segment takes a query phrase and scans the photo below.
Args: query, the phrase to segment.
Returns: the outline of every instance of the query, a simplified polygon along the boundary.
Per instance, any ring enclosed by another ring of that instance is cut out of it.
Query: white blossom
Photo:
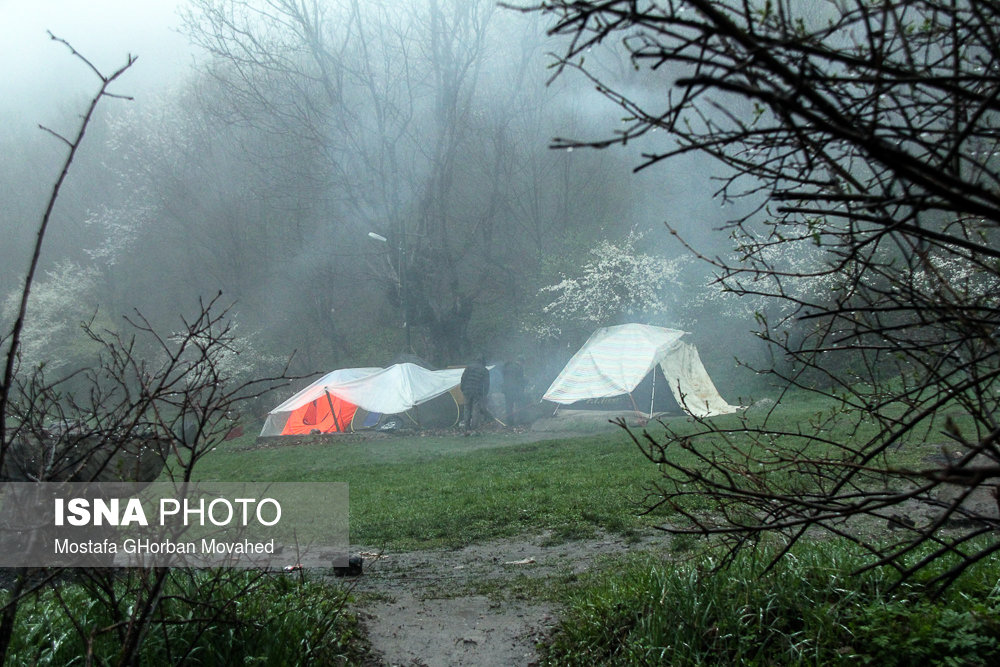
[[[625,316],[660,317],[673,310],[681,285],[679,279],[683,265],[688,261],[686,257],[670,259],[642,252],[639,248],[642,234],[633,231],[619,241],[603,240],[588,252],[592,258],[581,267],[579,275],[563,277],[558,283],[539,289],[539,295],[552,295],[552,300],[542,307],[543,321],[529,327],[531,332],[543,338],[559,336],[562,327],[571,323],[589,328],[611,324]]]
[[[96,315],[94,298],[101,273],[97,268],[81,266],[69,261],[60,263],[32,285],[19,347],[22,364],[34,367],[44,362],[50,370],[63,368],[78,361],[91,350],[92,343],[81,327]],[[21,290],[17,289],[8,294],[3,307],[3,330],[8,331],[16,317],[21,297]]]
[[[176,344],[187,344],[194,357],[190,362],[196,366],[203,366],[206,371],[210,368],[218,377],[219,382],[237,384],[248,381],[260,376],[262,369],[279,367],[286,360],[282,357],[261,352],[259,346],[256,333],[241,335],[237,333],[239,325],[235,323],[221,323],[222,330],[213,332],[205,331],[193,337],[183,333],[176,333],[170,337],[170,341]],[[198,376],[198,369],[194,370],[193,376]]]

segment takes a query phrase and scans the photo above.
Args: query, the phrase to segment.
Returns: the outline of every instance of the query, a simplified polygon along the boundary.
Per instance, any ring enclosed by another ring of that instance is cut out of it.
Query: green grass
[[[359,664],[369,649],[355,615],[345,610],[346,595],[338,587],[282,575],[264,575],[247,571],[204,571],[172,570],[140,648],[137,664],[163,665],[180,663],[211,666],[244,665]],[[134,612],[132,604],[142,586],[141,573],[133,571],[127,576],[111,576],[100,585],[66,582],[26,598],[19,607],[6,665],[53,665],[118,664],[122,635]]]
[[[197,464],[197,481],[347,482],[350,486],[350,530],[352,544],[395,549],[453,547],[526,533],[551,533],[553,540],[579,539],[603,531],[629,536],[664,521],[665,515],[639,516],[649,485],[663,478],[623,431],[613,428],[598,434],[586,434],[528,443],[508,433],[489,432],[468,436],[425,436],[417,434],[365,439],[354,436],[328,436],[282,447],[275,439],[268,448],[255,448],[252,434],[220,446]],[[768,447],[777,450],[807,448],[813,454],[841,455],[835,446],[818,445],[794,434],[808,422],[819,425],[834,443],[873,434],[876,425],[864,423],[856,430],[853,416],[831,411],[832,401],[799,391],[787,395],[771,416],[771,426],[790,434],[764,445],[746,434],[729,433],[724,444],[718,435],[698,441],[700,449],[736,447],[769,459]],[[916,465],[927,449],[908,446],[893,452],[898,465]],[[679,436],[700,428],[687,418],[673,418],[667,423]],[[724,430],[741,428],[742,420],[734,414],[713,419],[713,426]],[[675,462],[692,463],[692,454],[675,445],[668,452]],[[693,510],[704,503],[694,496],[682,500]],[[656,436],[663,428],[653,422],[649,431]],[[747,417],[752,425],[762,414]]]
[[[663,516],[639,517],[639,504],[645,493],[644,486],[658,477],[658,473],[623,433],[614,431],[604,434],[520,444],[500,434],[445,437],[402,437],[349,443],[329,437],[324,443],[250,450],[238,443],[219,448],[200,463],[196,473],[199,481],[269,481],[292,482],[338,481],[350,484],[351,543],[397,549],[452,547],[530,532],[551,532],[553,539],[573,539],[605,531],[628,535],[663,520]]]
[[[704,665],[977,665],[1000,664],[1000,557],[988,560],[943,599],[931,601],[917,584],[887,593],[892,575],[879,569],[856,577],[848,574],[861,562],[855,550],[844,543],[828,542],[801,546],[765,576],[751,554],[744,554],[729,571],[714,572],[708,559],[672,563],[659,555],[644,554],[605,564],[602,570],[585,575],[584,580],[569,596],[561,621],[544,649],[545,665],[630,665],[637,664]]]

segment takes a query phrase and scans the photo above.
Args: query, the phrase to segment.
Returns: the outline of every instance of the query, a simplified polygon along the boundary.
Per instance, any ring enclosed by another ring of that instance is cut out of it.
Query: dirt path
[[[551,618],[548,606],[521,602],[494,602],[483,596],[465,596],[442,599],[422,599],[409,593],[400,593],[393,600],[368,607],[366,624],[373,649],[378,655],[376,664],[393,665],[471,665],[494,666],[529,665],[537,661],[534,644],[542,637]]]
[[[608,536],[553,545],[543,536],[497,541],[456,550],[440,550],[382,554],[378,559],[373,551],[365,551],[365,574],[354,581],[362,615],[376,656],[372,664],[418,666],[460,665],[495,666],[531,665],[537,661],[536,646],[555,622],[556,610],[552,604],[536,597],[546,578],[576,574],[589,568],[597,557],[648,547],[655,538],[628,545],[622,537]]]

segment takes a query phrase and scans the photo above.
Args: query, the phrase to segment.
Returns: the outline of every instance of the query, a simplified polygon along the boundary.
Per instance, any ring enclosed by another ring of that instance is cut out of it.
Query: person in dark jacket
[[[490,383],[489,372],[485,365],[485,359],[481,356],[478,361],[467,366],[463,372],[460,382],[460,389],[465,398],[466,412],[466,419],[465,432],[468,433],[472,427],[475,412],[480,412],[485,420],[493,419],[488,410],[485,403],[489,392]]]

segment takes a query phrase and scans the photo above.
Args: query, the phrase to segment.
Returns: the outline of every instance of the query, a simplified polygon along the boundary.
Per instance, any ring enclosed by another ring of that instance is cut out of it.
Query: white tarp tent
[[[570,404],[581,400],[614,397],[631,393],[645,377],[659,365],[678,404],[688,413],[700,417],[732,413],[739,409],[727,403],[720,395],[707,373],[694,346],[680,340],[685,332],[678,330],[639,324],[626,324],[597,330],[567,364],[542,398],[560,404]]]
[[[333,394],[371,412],[390,414],[401,413],[449,391],[460,384],[463,368],[433,371],[412,363],[403,363],[393,365],[367,376],[339,385]]]
[[[272,410],[268,415],[260,435],[268,436],[301,434],[315,432],[347,431],[358,407],[370,413],[387,414],[400,414],[448,392],[460,384],[463,368],[433,371],[411,363],[401,363],[384,368],[358,368],[337,370],[322,377]]]

